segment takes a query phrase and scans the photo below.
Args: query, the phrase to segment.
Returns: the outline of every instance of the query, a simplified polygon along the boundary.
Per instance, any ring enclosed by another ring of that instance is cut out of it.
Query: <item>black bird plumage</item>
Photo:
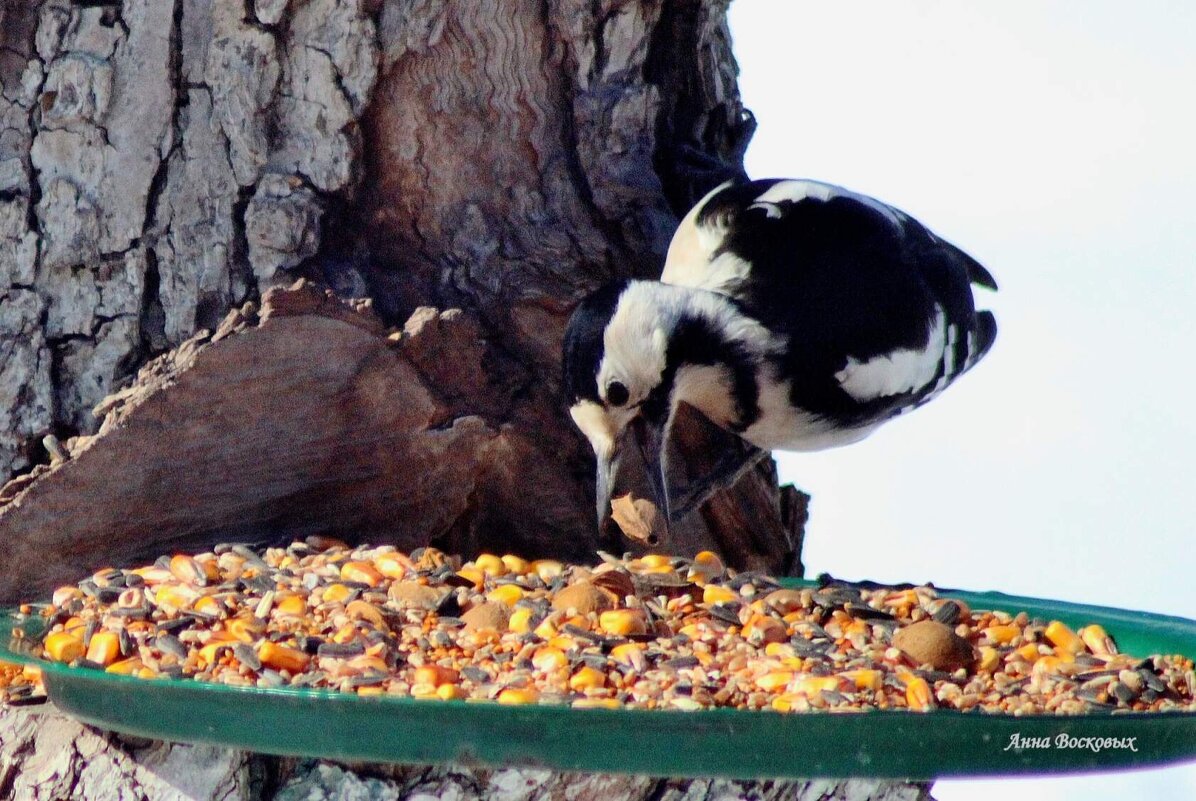
[[[568,327],[563,355],[565,384],[574,417],[603,459],[599,439],[615,455],[624,428],[641,416],[663,431],[677,402],[686,401],[760,449],[818,449],[857,441],[885,421],[930,401],[988,352],[997,332],[991,312],[975,310],[972,285],[997,289],[992,276],[978,262],[901,211],[868,197],[815,181],[771,179],[728,183],[710,193],[685,217],[674,237],[660,282],[624,281],[600,289],[580,304]]]

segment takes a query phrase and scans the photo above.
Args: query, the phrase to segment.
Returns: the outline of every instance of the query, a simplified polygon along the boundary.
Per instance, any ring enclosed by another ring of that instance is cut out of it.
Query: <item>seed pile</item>
[[[42,684],[41,671],[34,666],[23,666],[5,662],[0,662],[0,704],[20,705],[25,704],[37,703],[45,699],[45,692]]]
[[[729,570],[708,551],[691,560],[664,556],[619,559],[607,556],[594,568],[487,554],[465,564],[430,547],[406,555],[388,547],[350,547],[338,541],[316,538],[260,553],[242,545],[217,546],[210,554],[165,556],[152,565],[129,570],[106,569],[53,593],[43,636],[24,645],[43,658],[146,679],[184,677],[233,685],[319,688],[372,695],[497,701],[506,704],[556,703],[578,707],[702,709],[716,707],[786,711],[948,708],[1010,714],[1196,710],[1194,662],[1182,656],[1125,656],[1098,625],[1074,631],[1062,623],[970,608],[927,587],[867,589],[834,583],[815,589],[785,589],[764,575]]]

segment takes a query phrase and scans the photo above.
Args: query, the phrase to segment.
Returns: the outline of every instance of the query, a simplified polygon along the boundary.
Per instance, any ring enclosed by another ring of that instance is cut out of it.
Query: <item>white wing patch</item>
[[[863,361],[850,357],[845,367],[834,375],[842,388],[856,400],[862,402],[913,391],[927,385],[935,378],[947,339],[944,312],[937,306],[936,316],[931,326],[927,344],[921,349],[900,349]]]
[[[901,215],[890,207],[870,197],[858,194],[839,186],[806,179],[781,181],[774,185],[756,198],[754,203],[749,207],[763,209],[769,218],[780,218],[783,214],[778,204],[782,202],[797,202],[807,199],[812,199],[824,202],[834,197],[846,197],[869,207],[885,216],[894,225],[899,226],[903,224]]]
[[[713,254],[721,244],[727,232],[724,224],[698,226],[696,220],[707,202],[716,194],[731,184],[729,180],[708,193],[690,210],[681,222],[670,243],[660,281],[672,285],[713,289],[707,282],[710,270],[709,264]]]

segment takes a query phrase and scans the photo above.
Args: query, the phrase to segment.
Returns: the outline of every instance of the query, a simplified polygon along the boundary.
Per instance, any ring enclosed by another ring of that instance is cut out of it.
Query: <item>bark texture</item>
[[[608,774],[557,773],[527,768],[488,770],[457,766],[415,767],[340,764],[273,757],[210,747],[151,742],[100,732],[56,713],[52,708],[34,709],[0,709],[0,797],[37,801],[145,798],[153,801],[488,801],[728,801],[735,798],[756,801],[929,801],[927,785],[855,780],[772,781],[682,780]]]
[[[752,127],[738,97],[723,1],[498,3],[341,0],[130,0],[108,3],[24,0],[5,6],[0,149],[0,370],[0,472],[25,471],[0,492],[0,527],[19,566],[0,579],[0,600],[35,594],[102,561],[125,561],[173,547],[202,547],[227,538],[283,539],[321,530],[412,547],[430,542],[468,554],[483,548],[585,560],[599,547],[618,551],[640,545],[594,529],[592,456],[566,416],[559,393],[559,343],[573,302],[610,277],[657,274],[678,214],[725,174],[680,170],[681,153],[696,152],[736,164]],[[797,573],[804,495],[779,488],[769,462],[691,516],[662,547],[681,553],[713,548],[738,567]],[[372,310],[354,322],[322,301],[288,311],[291,320],[257,327],[256,310],[266,293],[303,275]],[[680,427],[681,464],[699,472],[728,438],[695,417]],[[228,313],[254,327],[244,341],[217,333]],[[133,396],[143,413],[108,414]],[[404,332],[401,348],[386,344],[390,332]]]

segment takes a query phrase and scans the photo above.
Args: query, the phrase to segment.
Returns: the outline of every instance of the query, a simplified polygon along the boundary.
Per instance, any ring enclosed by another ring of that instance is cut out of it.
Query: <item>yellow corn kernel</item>
[[[236,640],[246,643],[253,643],[265,629],[265,624],[253,617],[239,617],[225,622],[226,631]]]
[[[350,622],[341,626],[331,637],[332,641],[341,644],[347,643],[353,641],[357,636],[357,628],[354,623]]]
[[[597,708],[606,709],[617,709],[622,707],[622,702],[615,698],[582,698],[572,701],[571,707],[579,709],[593,709]]]
[[[570,689],[576,692],[583,692],[587,690],[604,687],[606,682],[606,677],[603,672],[589,666],[583,666],[570,678],[569,683]]]
[[[1082,639],[1066,625],[1059,621],[1051,621],[1047,626],[1044,632],[1045,637],[1058,648],[1072,654],[1078,654],[1086,650],[1086,646]]]
[[[454,669],[434,664],[428,664],[417,668],[413,676],[412,684],[429,684],[436,687],[447,684],[456,684],[459,680],[459,671]]]
[[[1019,626],[1011,624],[998,624],[986,628],[982,631],[988,638],[997,643],[1002,644],[1009,644],[1020,632]]]
[[[258,648],[258,657],[262,664],[277,670],[288,670],[294,673],[300,672],[307,667],[309,660],[308,655],[296,649],[266,641]]]
[[[488,576],[496,577],[506,575],[508,570],[501,557],[487,553],[483,553],[474,560],[474,566]]]
[[[1040,655],[1037,643],[1028,643],[1015,650],[1025,660],[1032,663],[1039,659]]]
[[[445,683],[438,686],[436,690],[436,695],[442,700],[461,700],[467,697],[466,691],[462,688],[454,684]]]
[[[699,587],[705,587],[710,582],[722,576],[725,572],[721,561],[714,562],[700,561],[696,557],[694,562],[689,569],[686,575],[686,579]],[[697,556],[701,558],[703,554],[711,554],[717,561],[717,557],[710,552],[702,552]]]
[[[394,552],[389,552],[379,555],[374,561],[374,566],[383,577],[394,579],[402,579],[413,566],[407,556]]]
[[[762,690],[769,691],[773,691],[781,689],[788,685],[795,675],[789,671],[772,671],[755,679],[756,685]]]
[[[157,590],[154,597],[155,604],[168,610],[186,610],[198,595],[190,588],[179,585],[162,587]]]
[[[739,593],[727,587],[707,584],[703,589],[703,603],[709,604],[724,603],[739,600],[740,596]]]
[[[210,582],[218,582],[221,577],[220,568],[215,556],[212,554],[208,554],[201,557],[194,557],[196,563],[204,575],[205,579]]]
[[[139,679],[151,679],[158,678],[160,674],[156,671],[147,667],[142,667],[135,673]]]
[[[132,569],[130,572],[139,576],[148,584],[152,585],[171,580],[173,577],[169,570],[154,565]]]
[[[460,577],[470,581],[474,584],[476,588],[480,589],[484,583],[485,575],[483,571],[475,567],[467,566],[462,568],[456,573]]]
[[[701,638],[705,632],[703,627],[696,623],[690,623],[681,628],[678,633],[684,635],[692,640],[696,640]]]
[[[842,685],[842,680],[837,676],[802,676],[794,679],[793,684],[793,688],[794,692],[803,693],[810,695],[816,692],[827,690],[839,690]]]
[[[1076,654],[1058,647],[1053,650],[1055,651],[1054,656],[1059,659],[1063,663],[1075,663]]]
[[[81,639],[87,624],[79,617],[74,616],[67,619],[63,624],[63,631],[67,633],[73,633]]]
[[[780,712],[790,712],[800,705],[800,696],[792,694],[784,694],[778,696],[773,699],[770,705],[773,710]]]
[[[471,638],[473,643],[476,647],[481,647],[485,645],[497,643],[501,638],[502,635],[495,628],[484,628],[468,632],[467,636]]]
[[[190,584],[198,584],[206,582],[207,576],[202,566],[192,556],[177,554],[170,558],[169,569],[177,580]]]
[[[996,648],[989,646],[979,646],[980,657],[978,663],[978,670],[988,672],[993,672],[1000,666],[1000,655]]]
[[[274,608],[276,615],[281,616],[304,616],[307,612],[307,605],[303,596],[298,594],[290,594],[276,600]]]
[[[643,662],[643,649],[638,643],[622,643],[614,647],[610,653],[610,657],[621,664],[631,666]]]
[[[883,685],[883,675],[882,671],[873,669],[856,669],[858,670],[845,671],[840,675],[853,683],[856,689],[863,690],[880,690]]]
[[[618,609],[600,613],[599,627],[603,632],[614,635],[621,636],[644,634],[647,630],[647,622],[644,614],[641,610],[627,609]]]
[[[647,554],[639,560],[644,567],[649,568],[671,567],[672,561],[672,557],[662,554]]]
[[[380,686],[361,686],[356,689],[356,693],[361,697],[374,697],[383,695],[385,693],[385,689]]]
[[[217,660],[218,654],[221,649],[226,649],[230,647],[229,641],[210,641],[200,649],[198,653],[199,659],[206,665],[213,665]]]
[[[532,609],[528,607],[518,607],[512,612],[508,622],[508,629],[517,633],[528,633],[531,629],[531,621],[534,613]]]
[[[562,651],[567,651],[574,648],[577,644],[575,639],[568,635],[558,635],[548,640],[547,645]]]
[[[497,587],[487,595],[487,599],[491,601],[503,603],[510,607],[514,606],[524,595],[522,588],[515,584],[502,584]]]
[[[110,631],[99,631],[92,636],[87,648],[86,657],[89,661],[106,666],[116,661],[120,655],[120,642],[117,634]]]
[[[539,698],[539,694],[537,690],[533,688],[506,688],[500,692],[497,698],[498,703],[508,705],[518,705],[533,704],[537,702]]]
[[[540,670],[549,671],[558,669],[567,666],[568,660],[563,651],[557,648],[549,646],[545,646],[536,650],[532,656],[531,660],[534,667]]]
[[[509,554],[505,554],[500,558],[509,573],[519,575],[524,575],[531,571],[531,563],[527,560],[515,555]]]
[[[35,665],[31,664],[27,664],[22,667],[21,675],[23,679],[29,682],[39,684],[43,683],[43,674],[41,669]]]
[[[551,640],[557,633],[556,624],[549,618],[544,618],[532,631],[542,640]]]
[[[439,697],[437,693],[438,688],[434,685],[429,683],[416,683],[411,686],[410,691],[410,695],[414,698],[420,700],[434,699]]]
[[[114,662],[106,667],[105,672],[120,675],[134,675],[145,667],[139,658],[134,657]]]
[[[796,652],[792,645],[787,643],[775,642],[768,642],[765,647],[764,652],[766,656],[783,659],[796,657]]]
[[[342,603],[351,596],[353,591],[346,585],[338,582],[330,585],[325,588],[322,595],[322,601],[325,603]]]
[[[364,583],[375,588],[382,580],[382,574],[372,565],[366,562],[356,561],[350,561],[342,565],[340,572],[342,578],[349,581]]]
[[[1046,655],[1041,657],[1034,662],[1033,672],[1038,675],[1042,675],[1056,673],[1066,661],[1055,655]]]
[[[1092,653],[1100,655],[1109,655],[1116,654],[1117,650],[1112,640],[1101,625],[1093,624],[1084,627],[1078,632],[1081,639]]]
[[[203,596],[194,602],[192,609],[198,613],[213,616],[220,616],[225,610],[224,606],[215,598],[211,596]]]
[[[53,661],[64,662],[70,662],[84,656],[86,650],[82,638],[67,632],[54,632],[45,637],[43,644],[46,656]]]
[[[906,684],[906,700],[910,709],[921,710],[927,710],[933,707],[934,703],[933,694],[929,685],[923,678],[915,676]]]
[[[546,582],[550,581],[563,573],[564,569],[564,565],[560,562],[556,560],[546,559],[534,560],[530,565],[531,571],[536,573],[539,577]]]

